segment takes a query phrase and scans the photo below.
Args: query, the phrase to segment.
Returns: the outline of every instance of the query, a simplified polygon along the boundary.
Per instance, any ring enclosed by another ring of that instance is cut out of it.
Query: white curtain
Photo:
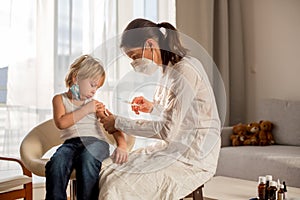
[[[177,20],[180,30],[192,37],[204,47],[211,56],[216,64],[223,80],[226,93],[226,99],[218,101],[224,111],[226,117],[224,121],[226,126],[235,124],[246,120],[246,104],[247,100],[246,95],[245,72],[246,68],[245,67],[243,34],[243,21],[242,8],[241,4],[245,1],[233,0],[195,0],[185,1],[177,0]],[[184,23],[187,21],[191,23]]]
[[[7,83],[7,98],[6,103],[0,105],[0,117],[1,121],[0,126],[0,155],[19,157],[19,147],[22,140],[27,133],[35,126],[39,123],[48,119],[52,118],[52,98],[55,94],[66,90],[64,82],[64,78],[71,62],[80,55],[90,53],[98,46],[110,37],[116,35],[117,25],[116,21],[117,17],[116,0],[92,0],[88,1],[74,0],[69,1],[37,0],[7,0],[5,5],[0,13],[1,16],[0,23],[1,30],[5,30],[5,34],[1,34],[1,41],[5,41],[6,46],[1,45],[1,52],[5,52],[5,55],[1,55],[1,64],[0,68],[8,66]],[[15,166],[5,163],[0,162],[0,177],[5,177],[15,173],[20,170]]]
[[[6,103],[0,105],[0,155],[19,156],[19,146],[24,136],[37,124],[52,117],[52,98],[54,94],[62,92],[66,90],[64,82],[65,75],[71,63],[74,59],[82,54],[88,54],[92,52],[111,38],[118,36],[132,19],[138,17],[145,17],[154,21],[168,21],[175,25],[175,0],[162,1],[156,0],[128,0],[124,1],[110,0],[91,0],[87,1],[77,0],[60,1],[56,0],[7,0],[1,5],[0,14],[1,45],[1,62],[0,68],[8,66],[7,95]],[[115,66],[111,68],[113,72],[107,79],[108,85],[100,91],[99,98],[108,104],[111,100],[111,92],[118,79],[131,70],[129,62],[125,61],[127,67],[122,68]],[[0,178],[14,173],[17,169],[0,163]],[[105,62],[108,57],[115,53],[107,51],[104,44],[104,56],[100,58]]]

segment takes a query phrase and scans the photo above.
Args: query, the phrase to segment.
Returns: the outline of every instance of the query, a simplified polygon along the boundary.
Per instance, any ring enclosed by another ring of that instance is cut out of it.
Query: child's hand
[[[128,161],[128,153],[126,149],[127,148],[117,147],[114,151],[111,157],[114,163],[118,164],[122,164]]]
[[[86,104],[85,107],[86,108],[88,113],[94,113],[99,111],[102,110],[104,111],[105,109],[105,105],[102,103],[96,100],[92,100],[92,101]]]

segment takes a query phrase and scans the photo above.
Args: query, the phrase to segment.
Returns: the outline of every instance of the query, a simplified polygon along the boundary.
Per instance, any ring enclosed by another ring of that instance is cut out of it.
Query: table
[[[228,177],[219,176],[215,176],[209,181],[204,185],[203,192],[205,199],[210,200],[210,199],[215,200],[248,200],[257,196],[257,188],[258,182]],[[287,191],[288,189],[287,195],[288,199],[286,200],[300,200],[300,188],[290,187],[287,184]]]

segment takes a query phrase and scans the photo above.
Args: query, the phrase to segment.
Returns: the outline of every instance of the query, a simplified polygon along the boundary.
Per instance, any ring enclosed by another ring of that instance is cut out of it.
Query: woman
[[[122,199],[127,200],[139,199],[150,200],[177,200],[184,197],[209,180],[215,174],[220,147],[220,130],[221,126],[213,93],[207,76],[200,62],[196,59],[186,55],[187,51],[181,44],[177,30],[170,24],[165,22],[157,24],[145,19],[136,19],[131,22],[122,34],[121,47],[129,58],[133,60],[132,65],[135,71],[150,75],[158,68],[162,69],[163,74],[157,88],[152,102],[142,97],[135,97],[132,102],[132,110],[137,114],[143,112],[159,116],[159,120],[136,120],[114,115],[107,110],[107,115],[101,115],[101,121],[108,132],[112,133],[119,130],[125,133],[140,136],[161,139],[157,143],[135,151],[129,155],[127,163],[118,166],[114,165],[104,170],[101,175],[100,182],[101,187],[99,199],[104,200]]]

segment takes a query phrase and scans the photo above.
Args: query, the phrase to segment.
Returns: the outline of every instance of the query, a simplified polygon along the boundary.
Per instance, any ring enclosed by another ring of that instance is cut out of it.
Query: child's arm
[[[121,164],[125,162],[127,162],[128,157],[127,146],[127,145],[124,133],[118,130],[114,130],[112,134],[117,144],[117,148],[116,148],[111,156],[114,162],[114,163]],[[109,110],[102,111],[104,110],[97,110],[96,112],[96,116],[100,119],[104,117],[108,117],[108,116],[113,114],[108,111]]]
[[[76,123],[88,114],[96,111],[96,109],[100,109],[100,107],[104,105],[103,104],[95,100],[92,101],[86,104],[77,110],[74,111],[70,113],[66,113],[65,107],[64,107],[61,95],[55,95],[53,98],[52,102],[53,106],[53,118],[56,125],[59,129],[64,129],[69,127],[75,124]]]
[[[117,147],[114,151],[112,155],[112,160],[113,158],[114,163],[121,164],[127,162],[128,156],[127,148],[127,144],[126,142],[124,133],[120,131],[117,131],[112,134],[117,143]]]

